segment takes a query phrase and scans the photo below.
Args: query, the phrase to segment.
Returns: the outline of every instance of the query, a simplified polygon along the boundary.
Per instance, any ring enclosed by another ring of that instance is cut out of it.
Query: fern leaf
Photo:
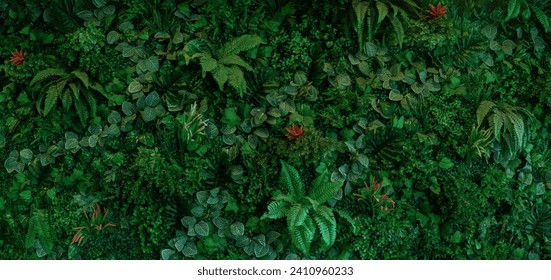
[[[68,111],[72,104],[73,100],[71,93],[67,88],[65,91],[64,89],[61,99],[64,111]]]
[[[503,113],[500,111],[496,111],[489,119],[489,123],[493,132],[494,136],[494,140],[495,139],[499,141],[501,137],[501,131],[504,124],[504,120]]]
[[[74,105],[76,112],[84,128],[86,126],[86,122],[89,116],[88,113],[87,106],[84,106],[84,104],[83,100],[75,100]]]
[[[347,211],[343,210],[335,209],[336,213],[342,218],[348,222],[352,228],[352,232],[355,234],[358,234],[358,231],[359,229],[356,222]]]
[[[213,76],[218,85],[220,90],[223,91],[223,88],[225,84],[228,80],[228,68],[224,66],[220,67],[218,67],[214,73],[213,71]]]
[[[480,126],[485,118],[489,111],[496,106],[496,104],[490,101],[486,101],[486,99],[484,102],[483,100],[477,109],[477,122],[478,126]]]
[[[247,71],[251,71],[253,70],[251,66],[240,57],[239,56],[234,54],[235,55],[230,55],[219,59],[218,62],[219,63],[225,65],[235,65],[240,66],[247,70]]]
[[[210,54],[205,54],[207,55],[202,55],[200,58],[200,63],[202,70],[202,75],[203,79],[205,77],[207,72],[213,72],[218,66],[217,60],[213,58],[212,58]]]
[[[388,8],[386,4],[381,2],[376,2],[376,7],[378,11],[378,17],[377,24],[380,24],[386,17],[388,13]]]
[[[399,45],[401,46],[403,42],[405,37],[405,33],[404,28],[401,21],[398,17],[394,16],[391,20],[391,24],[393,27],[395,34],[396,34]]]
[[[67,75],[67,73],[61,69],[55,68],[48,68],[40,71],[34,76],[29,85],[32,86],[37,83],[55,76],[58,76],[63,77]]]
[[[542,25],[544,28],[545,32],[547,32],[551,31],[551,23],[548,16],[545,13],[545,12],[538,7],[532,5],[531,9],[533,10],[535,15],[538,20]]]
[[[71,73],[80,80],[86,88],[89,88],[90,84],[88,74],[84,72],[76,70]]]
[[[369,9],[369,3],[365,1],[359,1],[355,0],[352,4],[354,12],[356,16],[357,24],[358,26],[363,24],[365,20],[365,17]]]
[[[46,93],[46,95],[43,113],[46,116],[56,104],[59,97],[62,93],[66,83],[66,80],[62,80],[55,85],[49,87]]]
[[[29,224],[27,232],[25,239],[25,247],[28,248],[32,248],[37,234],[37,226],[38,220],[37,222],[37,217],[33,215],[29,220]]]
[[[228,72],[228,82],[232,87],[236,89],[240,96],[242,97],[246,91],[247,87],[247,86],[243,71],[236,66],[231,66],[233,67],[227,68]]]
[[[326,206],[321,207],[314,213],[313,218],[316,223],[318,229],[320,234],[323,246],[322,247],[326,249],[331,247],[334,243],[336,239],[336,221],[332,211]]]
[[[268,212],[263,215],[263,218],[276,219],[282,218],[286,215],[289,204],[288,202],[280,200],[276,201],[272,201],[268,206]]]
[[[40,211],[36,211],[38,212],[34,214],[37,218],[36,229],[38,237],[39,240],[42,246],[42,249],[48,253],[50,253],[54,247],[53,236],[51,228],[49,222],[47,218],[47,215]]]
[[[524,137],[525,128],[523,119],[517,114],[513,112],[510,112],[506,115],[509,121],[507,123],[511,125],[508,128],[513,134],[514,143],[516,148],[515,149],[516,151],[521,150]]]
[[[305,254],[309,255],[310,246],[315,234],[315,230],[316,228],[314,223],[311,218],[306,220],[305,225],[297,227],[292,231],[290,233],[293,243],[297,248]]]
[[[291,196],[295,198],[300,198],[304,197],[304,184],[297,170],[292,166],[286,163],[285,161],[281,160],[282,167],[280,177],[280,181],[288,190]]]
[[[241,52],[250,50],[258,46],[263,42],[261,37],[255,35],[251,35],[247,34],[234,39],[228,43],[223,46],[218,55],[218,58],[222,58],[226,57],[230,55],[237,54]]]
[[[89,94],[86,95],[86,99],[88,103],[89,114],[91,118],[95,118],[97,114],[97,101],[94,97],[93,95]]]
[[[315,189],[312,189],[311,192],[310,198],[311,198],[321,204],[325,203],[325,202],[333,197],[343,185],[343,181],[337,181],[335,182],[325,182]]]
[[[306,220],[309,216],[309,208],[305,207],[305,206],[300,204],[296,204],[296,205],[291,206],[287,212],[287,224],[289,228],[290,231],[292,231],[296,228],[304,224]]]

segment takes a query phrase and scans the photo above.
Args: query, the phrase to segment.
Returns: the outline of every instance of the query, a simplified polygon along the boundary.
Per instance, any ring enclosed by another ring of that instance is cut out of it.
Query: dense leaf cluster
[[[0,1],[0,157],[4,163],[0,178],[0,258],[10,259],[551,259],[551,99],[551,36],[551,0],[473,0],[350,0],[328,1],[248,0],[180,1],[94,0]]]

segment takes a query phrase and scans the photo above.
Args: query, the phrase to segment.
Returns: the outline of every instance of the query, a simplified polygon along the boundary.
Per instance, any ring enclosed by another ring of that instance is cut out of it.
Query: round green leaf
[[[153,107],[157,106],[160,102],[160,98],[159,94],[155,91],[152,91],[154,92],[149,93],[146,98],[145,101],[146,106]]]
[[[235,222],[230,226],[230,230],[233,235],[238,236],[242,236],[244,233],[245,227],[244,229],[244,224],[240,222]]]
[[[181,224],[186,228],[188,228],[192,226],[196,223],[197,219],[195,217],[191,216],[184,216],[181,220]]]
[[[154,109],[155,108],[147,107],[144,109],[145,110],[141,112],[142,118],[145,122],[149,122],[154,120],[156,117],[156,113]]]
[[[69,138],[71,139],[67,139],[65,143],[65,149],[68,150],[72,150],[78,147],[79,147],[78,139],[74,138]]]
[[[389,99],[392,101],[401,101],[403,99],[403,95],[401,94],[399,90],[395,89],[392,89],[389,94]]]
[[[6,159],[4,163],[4,167],[5,167],[8,173],[10,173],[16,170],[18,165],[18,163],[17,159],[10,157]]]
[[[155,72],[159,70],[159,62],[156,56],[151,56],[143,61],[147,70],[151,72]]]
[[[195,233],[196,231],[197,235],[204,237],[208,236],[210,231],[210,227],[208,223],[204,221],[200,221],[194,225]]]
[[[24,164],[28,163],[32,160],[33,156],[33,152],[29,149],[24,149],[20,151],[20,157]]]
[[[136,93],[142,90],[143,89],[143,85],[138,81],[134,80],[128,86],[128,92],[131,93]]]
[[[125,115],[129,116],[133,114],[136,110],[135,111],[135,106],[131,103],[127,101],[124,101],[121,106],[122,106],[122,110]]]
[[[183,249],[187,241],[188,237],[184,235],[183,235],[179,237],[175,240],[174,247],[175,247],[177,251],[181,252]]]
[[[120,38],[120,34],[116,31],[113,30],[108,33],[106,37],[106,40],[108,44],[113,44],[117,42]]]
[[[111,111],[110,115],[108,117],[108,122],[111,124],[115,124],[119,123],[122,119],[120,113],[116,111]]]
[[[191,257],[197,254],[197,249],[196,245],[192,242],[187,242],[182,251],[183,254],[187,257]]]
[[[175,251],[171,249],[163,249],[162,251],[161,249],[161,254],[162,260],[170,260],[170,257],[175,254]]]

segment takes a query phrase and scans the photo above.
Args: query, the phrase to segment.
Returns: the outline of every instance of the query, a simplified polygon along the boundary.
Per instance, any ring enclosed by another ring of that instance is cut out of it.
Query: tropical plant
[[[202,76],[205,77],[207,72],[211,72],[220,89],[223,90],[224,84],[229,83],[238,93],[242,98],[247,88],[245,77],[242,69],[249,71],[253,70],[252,66],[239,56],[239,53],[253,49],[257,47],[263,42],[262,38],[256,35],[243,35],[225,44],[217,50],[209,47],[198,39],[194,39],[187,43],[183,50],[183,55],[188,65],[191,59],[198,58],[202,69]]]
[[[499,105],[491,101],[486,100],[481,102],[476,112],[477,120],[477,130],[483,129],[483,127],[488,127],[493,135],[493,139],[498,145],[494,150],[496,159],[501,158],[498,163],[505,159],[510,159],[518,154],[526,145],[529,138],[528,129],[528,125],[523,118],[522,114],[530,118],[532,116],[530,112],[522,108],[509,105],[504,103]]]
[[[360,50],[365,51],[365,43],[374,41],[377,34],[381,32],[380,27],[387,25],[391,25],[400,46],[404,41],[405,31],[404,23],[408,21],[411,15],[418,16],[420,8],[413,0],[398,1],[390,0],[366,0],[368,1],[353,0],[352,5],[355,16],[355,23],[354,28],[358,36],[358,43]],[[383,24],[384,21],[388,23]]]
[[[342,187],[344,181],[328,182],[329,176],[327,169],[315,179],[306,194],[304,183],[298,171],[292,166],[281,160],[282,167],[280,178],[281,184],[287,188],[288,193],[284,194],[280,192],[276,193],[273,197],[273,201],[268,205],[268,211],[261,217],[264,219],[273,219],[286,218],[288,229],[294,245],[305,254],[309,256],[311,245],[318,231],[322,250],[327,250],[333,245],[336,239],[337,223],[332,209],[324,204],[335,195]]]
[[[64,110],[68,111],[73,105],[83,127],[86,127],[87,120],[91,117],[95,117],[97,109],[97,101],[92,93],[93,91],[104,94],[103,86],[90,81],[87,73],[77,70],[67,73],[65,70],[57,68],[48,68],[38,72],[28,85],[32,87],[40,84],[40,88],[39,92],[45,92],[45,94],[41,94],[37,103],[37,108],[45,117],[53,109],[60,99]]]

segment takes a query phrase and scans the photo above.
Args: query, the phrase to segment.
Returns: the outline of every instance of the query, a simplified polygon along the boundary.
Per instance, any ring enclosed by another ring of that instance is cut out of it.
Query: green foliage
[[[0,256],[9,259],[484,259],[551,259],[549,224],[551,193],[549,91],[551,58],[548,49],[550,0],[472,1],[442,0],[448,15],[435,20],[425,14],[433,0],[296,1],[278,0],[146,1],[0,0],[0,151],[5,171],[0,178]],[[96,205],[111,212],[101,214]]]
[[[318,231],[321,244],[321,249],[326,250],[332,246],[335,241],[337,225],[333,210],[324,204],[338,192],[342,186],[342,181],[332,182],[328,182],[329,176],[327,171],[319,175],[312,183],[306,195],[305,191],[305,187],[301,177],[297,170],[292,166],[281,160],[282,165],[280,179],[280,183],[287,188],[288,194],[278,193],[273,196],[274,201],[268,205],[268,210],[263,216],[263,218],[275,219],[286,218],[288,229],[295,246],[306,255],[310,255],[310,248],[316,234]]]
[[[381,0],[372,0],[366,1],[352,0],[352,6],[355,17],[355,23],[354,28],[358,36],[358,46],[361,51],[365,51],[365,44],[368,42],[374,42],[375,36],[380,32],[379,27],[384,26],[383,22],[387,24],[390,23],[397,39],[398,44],[401,46],[405,36],[405,28],[403,23],[409,20],[410,15],[416,15],[420,9],[414,0],[401,1]]]
[[[503,152],[497,147],[498,155],[495,156],[499,162],[502,159],[510,159],[524,149],[529,138],[528,133],[529,130],[523,118],[519,113],[522,113],[531,118],[531,113],[521,108],[505,104],[499,106],[493,102],[489,101],[482,101],[477,110],[477,129],[479,129],[486,123],[493,135],[493,139],[498,142],[500,146],[504,148]]]
[[[253,49],[259,46],[263,41],[259,36],[253,35],[244,35],[230,41],[224,45],[217,51],[210,51],[203,46],[202,42],[197,39],[188,42],[184,49],[184,55],[187,64],[192,59],[198,58],[201,66],[203,79],[207,72],[211,72],[220,89],[223,90],[224,85],[227,83],[237,90],[240,96],[243,96],[246,90],[246,82],[242,68],[248,71],[252,71],[252,67],[239,55],[239,53]]]
[[[97,109],[97,100],[92,94],[92,90],[103,94],[103,88],[98,84],[90,82],[88,75],[84,72],[76,70],[68,73],[61,69],[52,68],[48,68],[37,73],[30,82],[29,86],[41,85],[41,95],[37,104],[37,108],[42,115],[47,116],[60,100],[65,111],[69,111],[72,106],[75,109],[82,126],[85,127],[89,118],[95,117]]]

